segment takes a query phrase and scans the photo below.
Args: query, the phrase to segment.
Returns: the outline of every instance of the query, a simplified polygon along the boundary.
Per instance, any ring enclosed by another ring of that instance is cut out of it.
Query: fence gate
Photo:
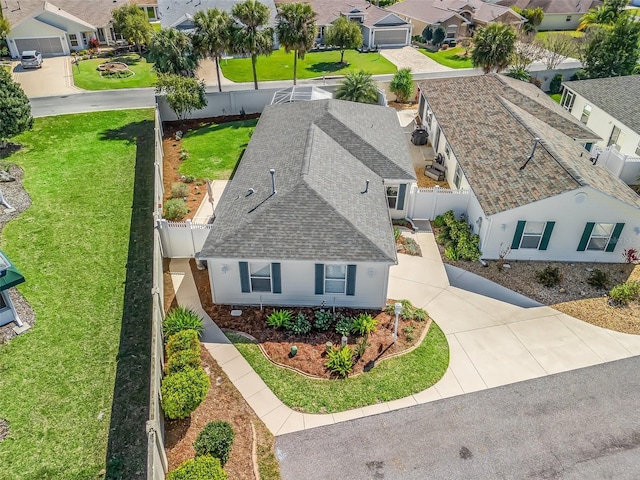
[[[467,212],[471,191],[466,189],[456,190],[441,188],[437,186],[433,188],[421,188],[413,187],[410,192],[409,207],[407,212],[407,216],[412,219],[427,220],[432,220],[437,216],[449,210],[453,210],[457,216]]]
[[[157,227],[159,232],[162,245],[163,258],[190,258],[194,257],[196,253],[200,252],[213,225],[209,224],[193,223],[190,219],[183,222],[170,222],[164,219],[157,220]]]

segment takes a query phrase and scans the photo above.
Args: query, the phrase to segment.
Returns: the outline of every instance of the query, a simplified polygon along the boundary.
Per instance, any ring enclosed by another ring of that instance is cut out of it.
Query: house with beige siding
[[[575,30],[580,23],[582,16],[590,10],[603,4],[602,0],[498,0],[496,4],[509,7],[515,6],[522,9],[530,9],[541,8],[544,12],[544,17],[538,29],[540,31],[552,31]]]

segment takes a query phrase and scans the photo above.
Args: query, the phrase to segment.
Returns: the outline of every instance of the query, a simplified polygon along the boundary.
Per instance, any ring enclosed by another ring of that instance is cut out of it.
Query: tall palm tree
[[[219,61],[225,51],[230,47],[232,30],[233,24],[231,18],[227,12],[215,8],[204,11],[197,11],[193,18],[195,29],[193,40],[195,51],[200,55],[204,57],[210,57],[214,59],[219,90],[221,93],[221,79]]]
[[[268,7],[256,0],[245,0],[244,2],[236,4],[232,9],[232,16],[239,23],[239,28],[235,29],[232,35],[231,47],[234,52],[251,56],[254,86],[256,90],[258,89],[256,65],[258,55],[268,55],[272,52],[273,44],[273,29],[267,26],[269,21],[270,12]]]
[[[276,30],[280,42],[284,47],[287,53],[293,51],[294,55],[293,72],[293,84],[296,85],[297,81],[297,62],[298,58],[302,60],[304,56],[313,46],[317,33],[315,21],[316,14],[308,3],[286,3],[281,5],[277,16],[278,22]]]
[[[346,74],[343,81],[336,90],[335,94],[335,98],[350,101],[362,103],[376,103],[378,96],[378,90],[370,74],[361,70],[354,72],[350,72]]]
[[[626,0],[605,0],[604,4],[588,11],[588,12],[581,17],[581,21],[577,29],[579,32],[595,26],[611,26],[616,23],[616,22],[620,16],[629,14],[624,9],[629,2]]]
[[[485,74],[494,70],[498,73],[508,67],[515,50],[516,34],[513,28],[509,25],[498,23],[493,23],[484,28],[480,28],[476,33],[474,37],[474,43],[475,47],[472,53],[472,60],[474,67],[481,67]]]
[[[175,74],[189,77],[193,77],[198,66],[198,58],[194,50],[191,38],[188,34],[177,30],[173,28],[159,30],[152,38],[149,47],[150,60],[154,62],[154,68],[158,73]]]

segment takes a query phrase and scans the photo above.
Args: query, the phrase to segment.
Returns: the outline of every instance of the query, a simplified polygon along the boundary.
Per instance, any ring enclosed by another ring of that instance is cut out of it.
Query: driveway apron
[[[21,85],[27,97],[31,98],[78,93],[83,91],[73,85],[73,78],[70,57],[66,56],[44,58],[41,69],[24,69],[19,62],[12,62],[12,71],[13,79]]]

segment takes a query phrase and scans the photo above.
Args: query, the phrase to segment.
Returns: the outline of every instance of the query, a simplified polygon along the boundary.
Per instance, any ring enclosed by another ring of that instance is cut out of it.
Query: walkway
[[[450,347],[450,365],[443,378],[431,388],[402,399],[334,414],[318,415],[295,412],[283,404],[270,390],[202,309],[187,259],[171,259],[170,268],[178,303],[194,309],[204,317],[203,343],[260,418],[275,436],[364,417],[436,400],[628,357],[640,354],[640,336],[628,335],[595,327],[545,306],[521,307],[522,298],[505,292],[504,288],[468,273],[453,269],[450,282],[432,233],[410,233],[422,248],[423,257],[399,256],[399,264],[391,268],[388,298],[408,299],[417,306],[425,308],[445,333]]]
[[[420,52],[416,49],[410,46],[400,48],[392,49],[382,49],[381,54],[395,65],[399,69],[407,67],[411,68],[413,74],[440,72],[448,72],[454,69],[440,64]]]

